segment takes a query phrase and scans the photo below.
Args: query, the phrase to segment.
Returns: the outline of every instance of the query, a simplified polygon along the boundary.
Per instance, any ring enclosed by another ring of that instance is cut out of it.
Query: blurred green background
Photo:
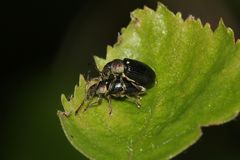
[[[141,8],[146,5],[152,8],[156,8],[157,0],[105,1],[56,0],[48,1],[40,0],[30,1],[19,1],[15,0],[2,3],[0,11],[1,36],[2,40],[0,47],[1,51],[2,84],[1,123],[1,142],[0,159],[3,160],[50,160],[54,159],[63,160],[68,159],[75,160],[86,159],[72,147],[65,137],[56,114],[57,110],[62,110],[60,99],[60,94],[63,93],[70,96],[73,91],[74,85],[78,83],[79,73],[85,74],[88,70],[93,71],[92,74],[96,73],[93,60],[92,55],[105,56],[106,47],[108,44],[113,45],[121,28],[128,25],[130,18],[130,12],[137,8]],[[204,135],[196,144],[173,159],[176,160],[196,160],[200,159],[211,160],[215,159],[222,160],[231,160],[240,159],[240,118],[226,124],[203,129]],[[230,27],[235,31],[235,37],[239,39],[240,33],[240,0],[161,0],[173,12],[181,11],[185,19],[190,14],[201,19],[203,23],[210,22],[214,29],[218,23],[221,16],[224,20],[225,24]]]

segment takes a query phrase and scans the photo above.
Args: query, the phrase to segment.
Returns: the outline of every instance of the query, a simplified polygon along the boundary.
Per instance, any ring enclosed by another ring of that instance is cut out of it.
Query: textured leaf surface
[[[181,17],[181,13],[174,14],[160,3],[156,11],[147,8],[134,10],[131,15],[131,21],[127,28],[122,29],[122,33],[114,47],[108,47],[106,59],[95,57],[97,65],[100,69],[108,62],[116,58],[123,58],[127,57],[139,60],[149,65],[155,70],[157,77],[157,81],[154,87],[149,90],[142,100],[142,108],[138,109],[133,103],[126,101],[113,100],[113,112],[112,116],[108,116],[108,103],[105,101],[97,107],[90,109],[86,112],[81,112],[76,116],[72,114],[84,98],[85,82],[81,75],[79,86],[75,87],[74,97],[69,101],[62,94],[62,102],[65,112],[71,112],[69,117],[64,116],[63,112],[58,112],[62,127],[67,137],[74,147],[89,158],[98,160],[125,159],[135,160],[139,159],[144,160],[159,159],[164,160],[170,159],[185,149],[198,140],[201,135],[201,126],[205,126],[221,124],[234,118],[239,113],[240,107],[240,47],[239,43],[235,44],[233,33],[231,29],[225,27],[221,20],[218,27],[213,33],[209,24],[203,26],[200,21],[190,17],[184,21]]]

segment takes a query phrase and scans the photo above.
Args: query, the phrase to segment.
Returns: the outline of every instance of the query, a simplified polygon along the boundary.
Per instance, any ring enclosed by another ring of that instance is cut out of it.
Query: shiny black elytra
[[[156,76],[155,73],[151,67],[144,63],[139,61],[127,58],[122,59],[124,60],[118,59],[114,59],[113,61],[109,62],[106,64],[101,72],[101,77],[104,79],[109,79],[112,75],[114,76],[118,76],[126,78],[129,81],[131,81],[146,88],[149,88],[153,86],[154,85]]]

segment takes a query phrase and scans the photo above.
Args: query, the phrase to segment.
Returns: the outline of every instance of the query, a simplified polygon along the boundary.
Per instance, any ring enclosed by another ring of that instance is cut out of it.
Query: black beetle
[[[149,88],[153,86],[154,85],[156,76],[155,73],[151,67],[142,62],[135,60],[127,58],[122,59],[124,60],[119,59],[115,59],[112,61],[107,63],[104,67],[102,71],[100,72],[101,74],[102,79],[106,80],[107,79],[111,79],[109,78],[113,75],[114,77],[118,76],[126,78],[129,81],[131,81],[146,88]]]
[[[112,97],[121,98],[126,97],[134,101],[138,108],[141,106],[140,101],[140,95],[144,94],[146,90],[144,87],[131,82],[124,78],[120,78],[118,75],[114,81],[108,80],[110,79],[100,81],[95,83],[88,88],[86,92],[84,100],[82,102],[75,112],[75,114],[77,114],[85,102],[85,101],[89,101],[89,103],[85,109],[83,110],[85,111],[89,108],[93,106],[98,105],[101,103],[103,98],[107,98],[109,105],[109,114],[113,113],[112,112],[111,99]],[[97,97],[97,100],[93,102],[94,97]]]

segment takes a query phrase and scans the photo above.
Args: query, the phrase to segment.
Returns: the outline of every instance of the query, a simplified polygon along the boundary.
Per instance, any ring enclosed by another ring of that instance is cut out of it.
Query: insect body
[[[77,113],[79,111],[85,102],[86,101],[90,102],[84,110],[85,111],[89,108],[95,105],[99,105],[102,101],[103,98],[106,98],[108,100],[109,104],[109,113],[110,115],[112,111],[111,100],[112,97],[121,98],[126,97],[134,101],[137,106],[138,107],[142,106],[141,105],[139,101],[140,99],[140,95],[144,94],[146,90],[144,87],[132,84],[132,83],[125,79],[124,78],[122,82],[118,76],[117,79],[112,83],[108,80],[103,80],[99,82],[94,84],[88,88],[86,95],[83,101],[76,111],[74,112]],[[91,101],[95,98],[93,97],[97,97],[97,100],[95,101]]]
[[[144,87],[149,88],[154,84],[156,76],[154,71],[147,65],[146,64],[139,61],[127,58],[122,59],[124,60],[116,59],[114,59],[114,60],[106,64],[103,69],[101,73],[102,78],[105,79],[109,79],[111,75],[112,76],[118,76],[126,78],[126,79]]]
[[[140,100],[140,96],[146,92],[146,88],[150,88],[154,84],[156,75],[154,71],[147,65],[139,61],[131,59],[126,58],[122,60],[120,59],[116,59],[106,64],[101,72],[99,77],[96,77],[91,80],[87,80],[88,83],[96,80],[89,88],[86,88],[86,92],[85,97],[81,104],[78,108],[75,113],[79,111],[86,101],[88,102],[87,107],[83,110],[85,111],[89,108],[95,105],[99,105],[104,98],[108,100],[109,106],[109,114],[113,113],[112,112],[111,99],[115,97],[116,98],[121,98],[125,97],[131,100],[133,100],[137,107],[141,107]],[[93,101],[95,97],[97,97],[96,101]]]

